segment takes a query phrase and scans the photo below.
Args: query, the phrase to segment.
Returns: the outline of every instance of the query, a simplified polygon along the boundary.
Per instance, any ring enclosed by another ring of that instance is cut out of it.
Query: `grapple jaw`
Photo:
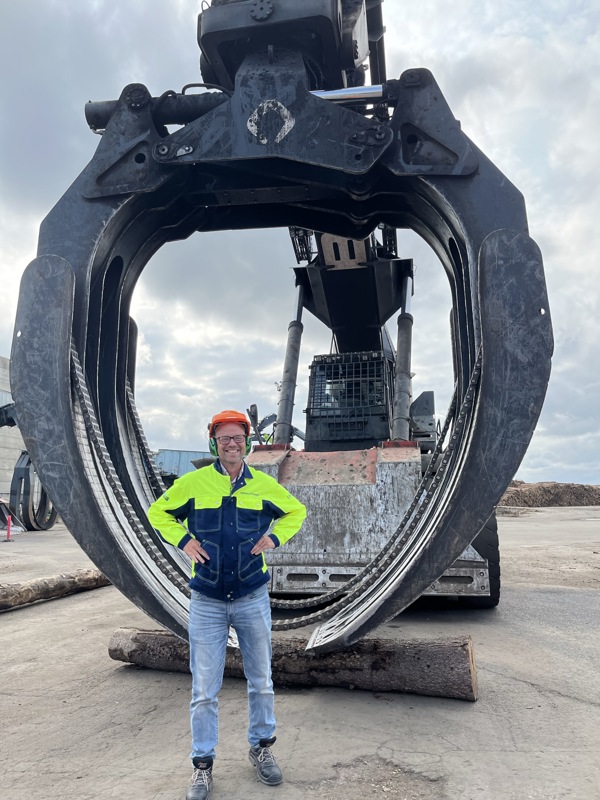
[[[533,433],[542,405],[550,367],[548,355],[552,345],[540,251],[530,237],[513,231],[501,230],[490,234],[481,247],[479,262],[479,285],[481,320],[481,344],[468,387],[456,416],[449,441],[434,478],[422,488],[422,494],[390,541],[378,565],[368,569],[353,598],[348,592],[339,603],[340,609],[328,608],[329,619],[313,631],[308,647],[322,652],[350,645],[399,613],[423,593],[430,583],[440,577],[481,529],[497,504],[518,467]]]
[[[414,69],[382,88],[382,96],[396,111],[388,122],[311,94],[303,59],[291,50],[247,55],[237,72],[234,90],[207,105],[188,95],[156,100],[139,84],[128,87],[97,126],[105,130],[95,156],[41,225],[38,255],[23,276],[12,350],[12,387],[21,431],[40,479],[69,529],[95,563],[121,591],[157,621],[184,637],[188,616],[187,559],[165,543],[148,523],[145,510],[162,489],[135,407],[134,392],[136,328],[128,313],[136,281],[151,255],[165,243],[200,231],[289,226],[364,238],[381,222],[393,227],[414,229],[432,246],[448,275],[453,303],[452,320],[456,389],[455,411],[449,414],[446,446],[414,502],[412,510],[381,555],[343,596],[330,597],[331,605],[299,619],[298,624],[322,622],[310,641],[315,650],[343,647],[405,608],[457,558],[487,520],[522,460],[539,416],[549,378],[552,333],[540,253],[528,236],[523,197],[461,131],[431,74]],[[188,121],[171,135],[164,126],[187,115]]]

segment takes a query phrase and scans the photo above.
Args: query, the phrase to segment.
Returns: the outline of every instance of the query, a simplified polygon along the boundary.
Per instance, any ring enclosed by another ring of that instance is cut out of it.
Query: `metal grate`
[[[391,363],[380,350],[361,353],[348,353],[316,356],[310,368],[309,391],[309,401],[307,411],[307,425],[325,423],[326,429],[322,426],[314,438],[334,440],[358,440],[366,438],[387,438],[387,429],[390,412],[390,390],[392,378]],[[374,430],[373,421],[377,421]]]
[[[310,262],[313,258],[317,251],[313,241],[313,231],[295,227],[289,227],[289,231],[297,262],[299,264],[303,261]]]

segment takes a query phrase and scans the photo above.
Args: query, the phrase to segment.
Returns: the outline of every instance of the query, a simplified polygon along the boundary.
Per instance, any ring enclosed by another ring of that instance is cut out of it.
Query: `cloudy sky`
[[[415,66],[431,69],[464,131],[525,195],[531,234],[543,252],[556,345],[550,386],[538,429],[517,477],[528,481],[547,480],[600,483],[600,161],[597,144],[600,127],[600,3],[590,0],[421,0],[418,14],[402,0],[384,0],[388,77]],[[35,256],[39,223],[89,161],[100,139],[84,123],[85,101],[116,99],[126,83],[143,82],[154,96],[199,80],[196,22],[200,0],[21,0],[3,4],[0,13],[0,108],[0,355],[9,355],[21,272]],[[206,421],[217,409],[257,404],[262,415],[276,410],[287,328],[294,309],[293,267],[295,262],[287,231],[199,234],[187,241],[165,246],[148,264],[136,290],[134,314],[141,331],[136,397],[148,438],[153,448],[206,449]],[[435,389],[437,411],[443,416],[450,400],[452,377],[448,326],[449,292],[443,270],[429,249],[412,233],[400,234],[401,255],[415,259],[414,390]],[[306,315],[295,421],[302,428],[309,364],[314,353],[329,352],[329,331]]]

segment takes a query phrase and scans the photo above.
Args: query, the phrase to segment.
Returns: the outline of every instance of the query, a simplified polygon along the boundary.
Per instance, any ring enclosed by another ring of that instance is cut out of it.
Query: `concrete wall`
[[[8,501],[14,467],[19,455],[25,447],[19,431],[17,427],[0,427],[0,496]],[[9,374],[9,359],[0,355],[0,406],[11,402]]]

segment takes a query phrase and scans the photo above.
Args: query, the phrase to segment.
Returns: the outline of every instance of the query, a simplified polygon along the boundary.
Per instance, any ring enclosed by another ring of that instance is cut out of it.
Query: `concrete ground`
[[[600,800],[600,530],[600,508],[519,509],[499,519],[503,565],[503,589],[500,607],[491,611],[467,611],[456,608],[437,609],[428,603],[409,610],[386,626],[385,636],[446,636],[469,633],[474,641],[480,697],[476,703],[416,696],[331,689],[282,689],[277,692],[278,736],[275,752],[284,769],[285,782],[275,789],[258,783],[247,759],[245,684],[227,679],[221,694],[221,728],[213,800],[271,798],[282,800],[363,800],[374,797],[396,800],[527,800]],[[110,635],[119,626],[156,627],[112,586],[0,614],[0,799],[5,800],[104,800],[127,797],[148,800],[182,800],[190,774],[187,714],[191,679],[188,675],[147,671],[112,661],[106,652]],[[48,533],[18,533],[11,544],[0,542],[0,583],[12,583],[91,565],[64,527],[58,526]]]

